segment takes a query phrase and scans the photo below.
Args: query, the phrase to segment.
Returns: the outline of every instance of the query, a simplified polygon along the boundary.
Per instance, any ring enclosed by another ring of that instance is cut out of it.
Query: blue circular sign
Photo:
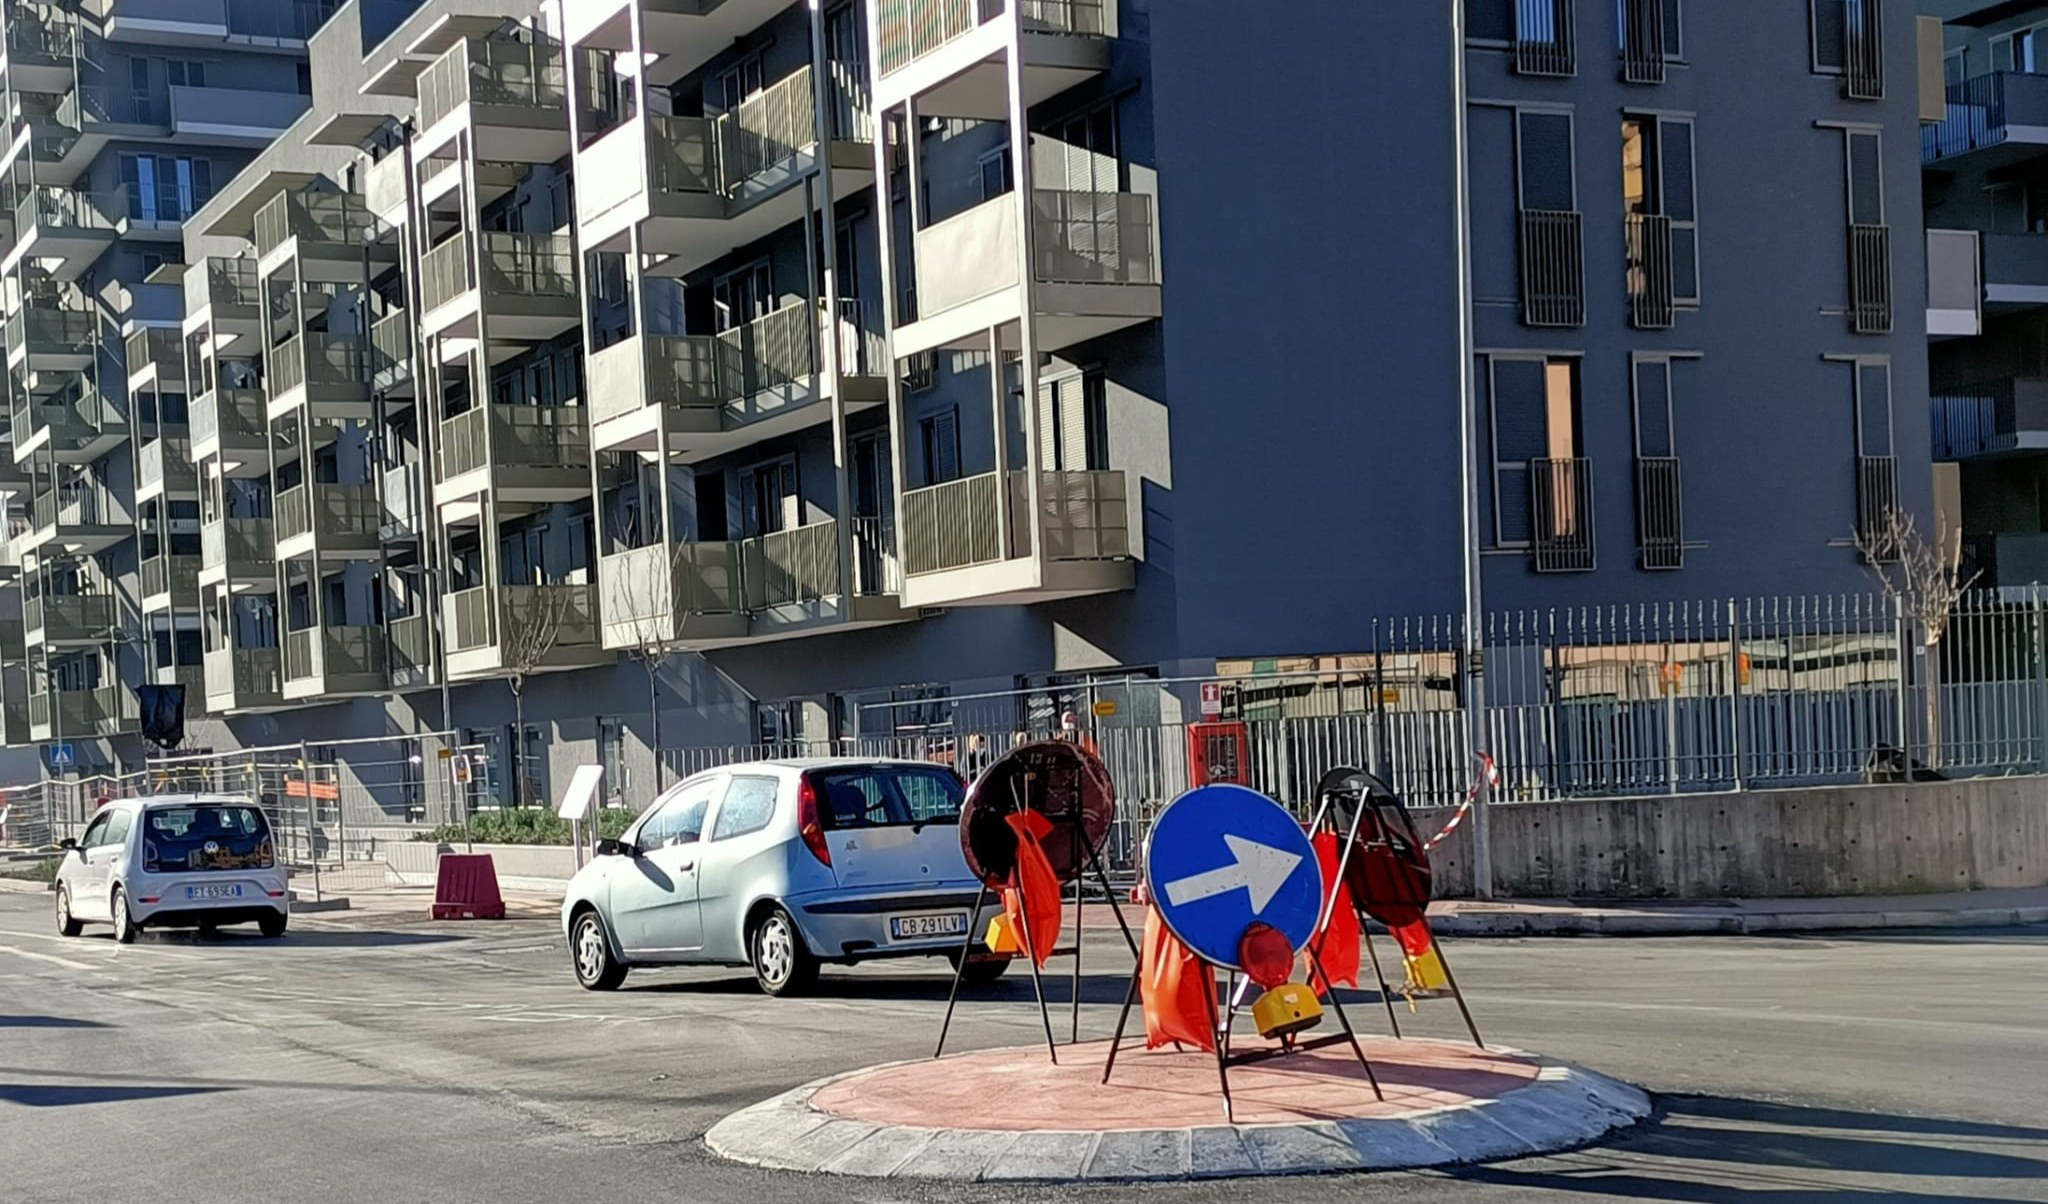
[[[1194,789],[1171,802],[1156,820],[1146,846],[1145,871],[1147,892],[1170,931],[1194,952],[1215,965],[1239,970],[1239,947],[1246,928],[1256,921],[1273,926],[1298,950],[1312,935],[1323,901],[1322,874],[1311,843],[1300,822],[1268,797],[1239,785],[1217,784]]]

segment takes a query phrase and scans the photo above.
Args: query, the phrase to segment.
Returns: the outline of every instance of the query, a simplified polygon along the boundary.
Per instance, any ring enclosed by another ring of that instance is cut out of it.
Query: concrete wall
[[[1525,898],[1688,898],[1882,895],[2048,885],[2048,778],[2029,776],[1890,786],[1855,786],[1672,797],[1602,799],[1498,806],[1490,814],[1497,896]],[[1470,823],[1434,850],[1439,897],[1470,896]],[[1439,830],[1449,811],[1417,812],[1417,825],[1426,837]]]

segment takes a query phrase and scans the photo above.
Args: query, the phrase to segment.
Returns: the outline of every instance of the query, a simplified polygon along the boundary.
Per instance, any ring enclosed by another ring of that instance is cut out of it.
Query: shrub
[[[463,824],[442,825],[417,839],[441,843],[461,843],[467,841],[492,844],[544,845],[569,845],[572,841],[572,826],[551,810],[543,808],[511,808],[474,814],[466,828]],[[599,838],[618,838],[638,815],[634,810],[622,808],[604,808],[596,814],[596,829]]]

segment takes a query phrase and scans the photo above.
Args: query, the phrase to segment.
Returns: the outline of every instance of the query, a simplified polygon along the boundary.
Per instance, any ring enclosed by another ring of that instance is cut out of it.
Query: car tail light
[[[806,775],[799,778],[798,803],[798,821],[800,835],[805,845],[821,864],[829,867],[832,861],[825,834],[821,823],[817,790],[811,778]]]
[[[153,842],[145,839],[144,844],[144,872],[158,872],[160,868],[159,853]]]
[[[256,855],[258,867],[267,869],[274,867],[274,852],[271,842],[267,839],[259,843]]]

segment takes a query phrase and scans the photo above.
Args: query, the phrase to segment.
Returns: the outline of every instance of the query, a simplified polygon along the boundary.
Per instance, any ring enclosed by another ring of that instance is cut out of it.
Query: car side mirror
[[[67,837],[60,841],[58,846],[64,853],[78,852],[80,847],[76,839]]]
[[[636,850],[632,846],[621,840],[609,838],[603,838],[596,843],[595,852],[597,856],[632,856],[636,854]]]

